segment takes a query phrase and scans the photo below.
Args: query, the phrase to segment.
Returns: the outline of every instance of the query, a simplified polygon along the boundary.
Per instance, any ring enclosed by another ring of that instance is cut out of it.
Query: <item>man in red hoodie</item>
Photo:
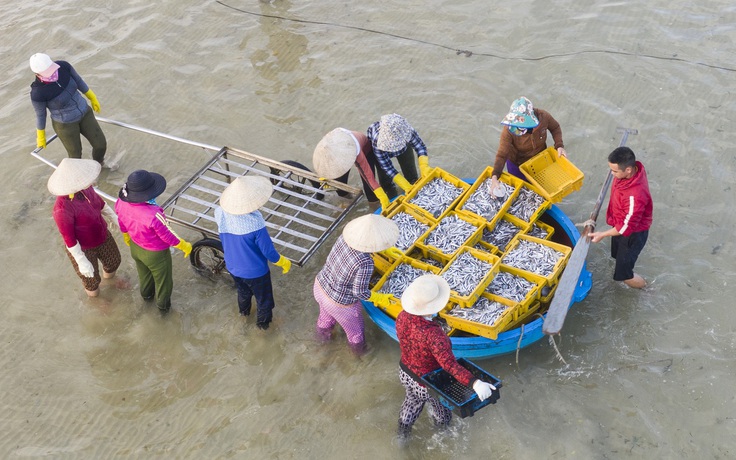
[[[629,147],[618,147],[609,154],[608,159],[610,169],[614,177],[611,188],[611,193],[605,221],[613,227],[605,231],[589,233],[591,241],[596,243],[611,235],[611,256],[616,259],[614,280],[624,282],[627,286],[640,289],[646,286],[644,278],[634,272],[633,269],[637,259],[646,242],[652,221],[653,204],[649,189],[646,171],[642,163],[636,160],[634,152]]]

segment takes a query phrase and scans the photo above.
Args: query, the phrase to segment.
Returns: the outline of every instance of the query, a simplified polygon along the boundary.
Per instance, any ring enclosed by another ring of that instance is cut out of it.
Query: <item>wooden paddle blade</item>
[[[571,254],[566,267],[562,275],[543,324],[543,333],[550,335],[559,333],[564,323],[565,318],[573,299],[573,295],[575,290],[586,259],[590,244],[588,237],[584,234],[578,240]]]

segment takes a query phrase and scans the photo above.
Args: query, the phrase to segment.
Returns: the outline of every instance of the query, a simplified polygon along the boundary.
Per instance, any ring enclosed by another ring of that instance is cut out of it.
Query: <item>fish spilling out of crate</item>
[[[485,180],[465,202],[461,209],[469,211],[481,216],[490,221],[501,209],[506,202],[514,192],[514,187],[500,181],[498,189],[503,195],[496,197],[490,193],[491,178]]]
[[[550,247],[531,241],[519,239],[518,244],[510,251],[503,256],[502,263],[510,266],[524,270],[546,277],[550,276],[554,271],[555,266],[560,259],[564,257],[564,254]]]
[[[519,193],[509,209],[508,213],[523,220],[528,222],[535,213],[545,202],[545,198],[530,189],[526,187],[521,187]]]
[[[405,263],[399,263],[393,271],[388,276],[386,280],[378,292],[392,294],[398,299],[399,299],[407,287],[418,277],[427,274],[431,274],[430,271],[424,270]]]
[[[522,277],[506,272],[501,271],[496,275],[490,285],[486,288],[486,292],[518,302],[525,300],[530,291],[536,286],[536,284]]]
[[[453,202],[457,198],[462,194],[464,190],[441,178],[435,178],[423,186],[409,202],[429,212],[436,218],[445,212]]]
[[[491,326],[495,324],[501,317],[508,307],[498,302],[490,300],[484,297],[480,297],[478,301],[470,308],[464,308],[457,306],[446,312],[447,315],[473,322],[479,323]]]
[[[431,227],[418,221],[415,217],[408,213],[404,212],[399,212],[391,218],[397,225],[399,229],[399,237],[395,245],[399,249],[403,251],[407,250],[422,235]]]
[[[482,240],[498,248],[501,252],[505,252],[506,246],[521,229],[512,223],[504,219],[500,219],[492,230],[485,229],[482,236]]]
[[[428,234],[424,241],[425,244],[433,246],[439,249],[445,254],[452,254],[463,245],[468,238],[477,230],[477,227],[453,214],[442,219],[438,224],[435,229]]]
[[[469,252],[463,252],[453,261],[441,275],[448,283],[451,289],[455,291],[462,296],[467,296],[473,293],[485,276],[493,266],[492,264],[479,259]]]

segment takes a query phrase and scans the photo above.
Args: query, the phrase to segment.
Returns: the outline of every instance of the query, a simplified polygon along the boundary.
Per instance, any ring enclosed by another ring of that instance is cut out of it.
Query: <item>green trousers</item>
[[[418,180],[419,176],[416,161],[416,155],[412,146],[407,146],[406,151],[395,158],[397,159],[402,174],[409,183],[413,184]],[[393,199],[400,192],[397,188],[392,179],[384,171],[380,165],[376,165],[377,172],[377,176],[379,183],[387,195],[389,199]]]
[[[143,298],[147,300],[154,298],[157,306],[162,312],[168,311],[171,305],[171,296],[173,289],[173,271],[171,254],[169,249],[158,251],[150,251],[142,248],[131,240],[130,245],[131,256],[135,262],[138,274],[140,286],[140,292]]]
[[[107,144],[105,136],[99,124],[94,115],[92,108],[89,106],[87,111],[80,121],[75,123],[64,123],[58,122],[52,119],[52,125],[55,132],[67,151],[69,158],[82,158],[82,149],[81,136],[84,136],[90,143],[92,147],[92,156],[94,160],[102,164],[105,156]]]

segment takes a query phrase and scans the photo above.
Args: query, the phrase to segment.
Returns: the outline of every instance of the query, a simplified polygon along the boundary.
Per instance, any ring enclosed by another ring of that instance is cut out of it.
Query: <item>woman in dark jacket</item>
[[[46,139],[45,132],[47,116],[47,109],[50,114],[54,130],[64,146],[70,158],[81,158],[82,152],[81,135],[88,139],[93,149],[92,158],[99,163],[103,164],[106,151],[106,138],[93,113],[101,110],[96,96],[72,66],[66,61],[52,61],[47,54],[37,53],[30,57],[30,69],[37,75],[31,86],[31,99],[36,115],[37,137],[37,148],[46,148]],[[80,93],[84,94],[90,101],[92,106],[88,106]]]

